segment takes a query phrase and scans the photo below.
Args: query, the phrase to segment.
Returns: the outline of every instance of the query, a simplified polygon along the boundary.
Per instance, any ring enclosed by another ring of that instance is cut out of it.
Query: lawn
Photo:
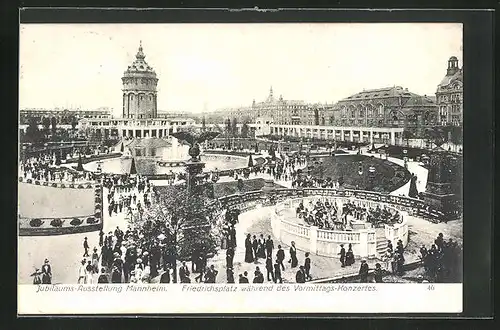
[[[375,157],[360,155],[340,155],[342,156],[324,157],[313,161],[311,173],[314,176],[321,177],[321,166],[323,169],[323,178],[331,178],[335,181],[342,177],[344,182],[344,188],[379,191],[380,192],[390,192],[395,190],[404,185],[410,178],[410,173],[403,167],[386,160],[380,159]],[[370,181],[368,168],[373,165],[375,169],[375,173],[372,184]],[[360,165],[363,173],[359,174]]]

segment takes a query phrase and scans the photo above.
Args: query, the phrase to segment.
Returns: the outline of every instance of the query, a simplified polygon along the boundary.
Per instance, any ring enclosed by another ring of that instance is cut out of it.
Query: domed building
[[[453,56],[448,61],[448,66],[445,77],[442,80],[437,87],[436,96],[437,104],[439,111],[439,123],[442,125],[447,125],[462,126],[463,122],[463,68],[459,68],[459,65],[457,57]]]
[[[122,77],[122,113],[120,118],[89,118],[80,120],[79,124],[81,128],[97,135],[97,139],[110,137],[119,138],[169,138],[172,133],[183,129],[183,126],[189,126],[196,123],[192,118],[178,117],[172,117],[158,114],[157,101],[157,85],[159,80],[154,70],[145,60],[145,56],[141,41],[138,51],[132,64],[128,66]]]
[[[140,119],[147,118],[157,118],[157,87],[158,79],[154,70],[146,63],[141,42],[136,58],[132,64],[127,69],[122,77],[123,89],[123,109],[122,118],[128,118]]]

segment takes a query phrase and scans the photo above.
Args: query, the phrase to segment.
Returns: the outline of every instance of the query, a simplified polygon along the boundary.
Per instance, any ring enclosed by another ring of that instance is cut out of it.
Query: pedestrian
[[[185,261],[183,261],[182,264],[181,268],[179,270],[179,275],[181,283],[191,283],[190,276],[189,278],[190,273],[188,268],[186,265]],[[200,280],[201,282],[201,279]]]
[[[232,268],[233,267],[229,267],[228,269],[227,267],[226,274],[227,282],[228,284],[232,284],[236,283],[234,281],[234,272]]]
[[[164,270],[164,271],[160,277],[160,283],[165,284],[171,283],[170,282],[171,278],[170,277],[170,271],[169,267],[165,267]]]
[[[266,260],[266,263],[267,279],[269,281],[273,280],[271,281],[275,282],[275,278],[273,270],[273,265],[272,260],[270,255],[269,255]],[[270,277],[271,275],[271,279]]]
[[[87,240],[87,236],[86,238],[85,236],[83,244],[84,252],[83,257],[89,257],[88,251],[89,249],[89,245]]]
[[[252,249],[251,235],[249,234],[247,234],[245,241],[245,262],[249,263],[254,262],[254,259]]]
[[[231,268],[233,267],[234,249],[231,247],[229,247],[226,252],[226,268]]]
[[[42,267],[42,284],[51,284],[52,280],[52,275],[51,266],[48,259],[46,259],[44,260],[44,264]]]
[[[274,283],[283,283],[281,275],[281,270],[280,265],[283,266],[282,265],[282,261],[281,264],[276,259],[276,261],[274,265]]]
[[[99,254],[97,253],[97,249],[98,248],[94,247],[92,257],[92,264],[95,273],[98,273],[99,269]]]
[[[34,278],[33,280],[33,284],[36,285],[42,284],[41,278],[40,275],[42,274],[38,268],[35,271],[34,275],[33,273]]]
[[[304,266],[300,266],[299,269],[296,274],[296,283],[305,283],[306,279],[304,268]]]
[[[343,244],[340,244],[340,246],[341,248],[339,253],[340,257],[341,267],[345,267],[346,252]]]
[[[259,257],[257,253],[258,247],[258,242],[255,235],[253,237],[252,243],[252,247],[254,258],[254,262],[258,262],[257,261]]]
[[[369,269],[368,265],[365,260],[362,260],[359,272],[360,279],[360,283],[367,283],[368,281],[368,277]]]
[[[266,249],[266,256],[268,257],[272,257],[272,253],[274,248],[273,240],[272,240],[270,235],[269,234],[268,238],[265,243]]]
[[[355,263],[355,260],[352,248],[352,244],[350,243],[348,247],[348,250],[346,254],[345,261],[345,265],[348,266],[349,266]]]
[[[307,280],[312,280],[312,278],[310,274],[311,265],[311,261],[309,257],[309,252],[306,252],[305,255],[304,268],[306,279]]]
[[[257,265],[255,272],[254,271],[254,276],[253,283],[263,283],[264,281],[264,277],[258,266]]]
[[[104,234],[102,228],[99,233],[99,246],[102,247],[104,243]]]
[[[293,242],[292,240],[291,245],[291,246],[289,250],[290,255],[290,259],[289,262],[291,262],[291,267],[293,268],[297,267],[298,264],[298,260],[296,255],[297,253],[294,240]]]
[[[78,275],[79,275],[78,279],[77,284],[85,284],[86,282],[87,277],[86,274],[86,261],[85,259],[81,261],[81,265],[79,268]]]
[[[93,283],[93,279],[94,269],[92,264],[90,260],[87,262],[86,269],[86,282],[87,284],[91,284]]]
[[[247,279],[248,272],[246,271],[244,271],[243,275],[241,274],[239,274],[239,283],[242,284],[248,284],[249,282],[248,277]]]
[[[98,282],[96,283],[101,284],[109,283],[109,281],[108,277],[105,273],[105,268],[101,268],[101,273],[98,278]]]
[[[117,266],[113,266],[112,271],[111,278],[111,282],[114,283],[121,283],[122,281],[122,273],[118,267]]]
[[[283,271],[285,270],[285,268],[283,262],[285,258],[285,254],[281,246],[282,245],[278,245],[278,250],[276,256],[276,262],[281,266]]]
[[[376,283],[383,283],[382,276],[383,278],[383,271],[381,267],[380,263],[376,263],[374,273],[374,278]]]

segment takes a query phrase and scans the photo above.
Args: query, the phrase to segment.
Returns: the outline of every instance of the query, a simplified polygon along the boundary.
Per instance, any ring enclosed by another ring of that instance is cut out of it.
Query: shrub
[[[101,218],[101,211],[100,210],[96,210],[95,215],[94,213],[95,218]]]
[[[57,187],[57,183],[52,183],[51,186],[53,187]]]
[[[73,184],[69,184],[69,188],[73,188],[76,186]]]
[[[35,185],[40,185],[40,181],[36,180],[35,183]]]
[[[87,187],[88,188],[92,188],[92,184],[88,184]]]
[[[80,184],[76,187],[79,189],[83,189],[84,187],[84,186]]]
[[[96,203],[95,205],[95,209],[98,210],[102,209],[101,208],[101,204],[100,203]]]
[[[74,226],[78,226],[78,225],[82,224],[83,221],[81,219],[77,218],[73,218],[71,222],[69,223]]]
[[[48,186],[49,183],[46,181],[45,180],[42,184],[44,185],[42,186]]]
[[[40,227],[43,223],[44,222],[40,219],[36,218],[37,219],[31,219],[29,223],[31,227]]]
[[[62,188],[66,188],[66,185],[65,184],[61,184],[60,187]]]
[[[53,219],[50,224],[54,227],[62,227],[63,221],[61,219],[57,218],[55,219]]]
[[[86,222],[89,224],[94,224],[98,222],[95,217],[90,217],[88,218],[87,218]]]
[[[18,179],[20,183],[21,182],[23,181],[23,177],[19,177]]]
[[[34,181],[31,179],[27,179],[27,183],[31,183],[30,184]]]
[[[95,203],[97,204],[101,204],[102,203],[102,199],[100,197],[96,197],[95,199]]]

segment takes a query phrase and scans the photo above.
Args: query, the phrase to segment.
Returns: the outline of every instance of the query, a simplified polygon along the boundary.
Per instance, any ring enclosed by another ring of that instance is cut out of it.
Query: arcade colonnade
[[[289,125],[284,125],[270,124],[270,135],[286,136],[310,138],[315,138],[327,140],[348,141],[354,142],[377,143],[388,143],[392,145],[401,144],[403,143],[403,134],[404,128],[396,127],[348,127],[322,126]]]

